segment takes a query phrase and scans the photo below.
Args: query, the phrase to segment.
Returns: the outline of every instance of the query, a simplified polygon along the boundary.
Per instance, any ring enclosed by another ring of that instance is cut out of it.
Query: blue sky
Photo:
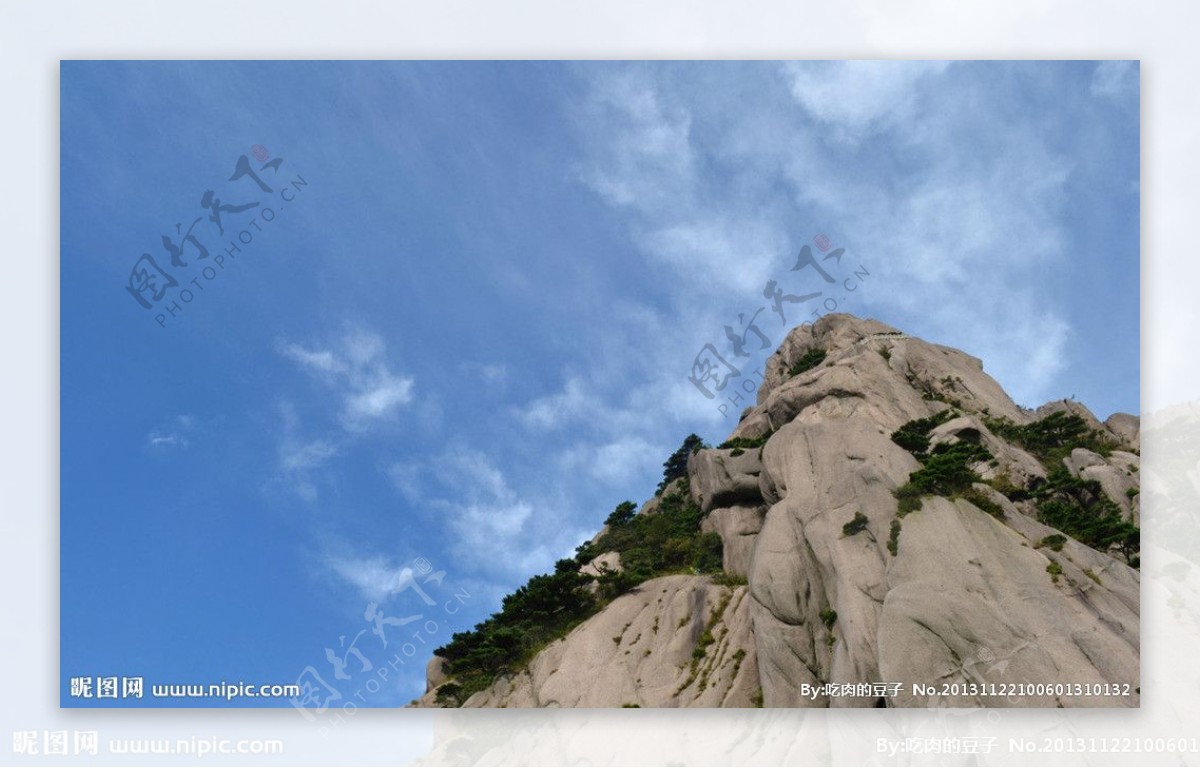
[[[61,699],[64,706],[222,705],[148,698],[150,683],[292,682],[313,672],[355,706],[400,706],[421,693],[427,652],[496,609],[501,596],[593,534],[615,503],[652,494],[664,459],[690,431],[717,442],[731,430],[743,402],[724,415],[687,380],[694,357],[707,342],[728,354],[723,327],[760,308],[768,279],[795,295],[824,290],[813,271],[790,272],[800,248],[822,234],[847,251],[839,280],[861,264],[870,273],[838,307],[974,353],[1022,405],[1074,395],[1100,415],[1139,411],[1139,94],[1136,62],[904,63],[425,63],[65,62],[61,74]],[[147,699],[72,699],[70,677],[143,676]],[[177,281],[145,310],[126,287],[142,253]],[[758,320],[773,349],[786,328],[768,309]],[[223,236],[200,203],[209,189],[221,200]],[[161,237],[177,243],[199,217],[175,267]],[[232,177],[242,155],[263,183]],[[826,297],[795,307],[786,327],[798,323]],[[339,681],[325,649],[347,661]],[[376,602],[383,638],[364,614]]]

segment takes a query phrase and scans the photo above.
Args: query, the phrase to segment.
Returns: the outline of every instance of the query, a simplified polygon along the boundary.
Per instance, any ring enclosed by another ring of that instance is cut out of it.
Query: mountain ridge
[[[457,634],[431,661],[426,693],[416,706],[1138,706],[1139,419],[1115,413],[1102,423],[1081,404],[1063,399],[1030,411],[1015,404],[975,357],[903,333],[878,321],[836,313],[792,330],[765,364],[757,397],[722,446],[687,451],[686,470],[640,508],[619,504],[599,534],[547,574],[505,599],[502,611],[470,632]],[[1126,695],[1096,696],[1084,685],[1127,687]],[[885,681],[903,684],[893,693],[868,687]],[[1017,694],[989,695],[1005,684]]]

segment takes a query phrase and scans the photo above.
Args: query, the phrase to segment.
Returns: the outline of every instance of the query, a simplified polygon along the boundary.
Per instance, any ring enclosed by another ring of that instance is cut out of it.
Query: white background
[[[1200,596],[1194,565],[1167,551],[1198,551],[1200,496],[1194,474],[1157,478],[1172,502],[1170,516],[1146,506],[1144,514],[1142,700],[1141,711],[616,711],[436,713],[409,711],[359,711],[331,734],[322,734],[292,711],[58,711],[58,62],[68,58],[1124,58],[1142,61],[1142,406],[1146,415],[1200,399],[1197,302],[1193,296],[1200,272],[1191,229],[1197,220],[1200,136],[1200,4],[1089,2],[566,2],[226,2],[210,0],[185,4],[141,2],[0,4],[0,86],[2,93],[0,188],[4,280],[0,281],[4,372],[0,382],[0,573],[4,596],[0,625],[0,762],[18,764],[82,764],[84,759],[14,756],[8,743],[11,730],[98,730],[102,742],[117,736],[284,739],[286,753],[260,764],[404,764],[415,760],[527,764],[961,764],[964,756],[880,754],[876,739],[952,735],[996,736],[999,742],[978,764],[1198,764],[1200,753],[1012,753],[1009,738],[1199,737],[1197,697]],[[1144,435],[1143,482],[1153,484],[1156,456],[1178,446],[1156,445],[1153,428]],[[178,764],[257,764],[244,755],[205,759],[174,758]],[[102,756],[90,763],[130,764],[133,758]],[[169,764],[172,758],[157,756],[144,764]],[[1178,407],[1158,420],[1178,419]]]

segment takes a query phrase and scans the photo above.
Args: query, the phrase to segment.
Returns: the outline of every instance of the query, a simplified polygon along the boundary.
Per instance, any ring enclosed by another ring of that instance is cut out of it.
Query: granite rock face
[[[1095,484],[1127,520],[1139,519],[1138,418],[1120,413],[1102,422],[1075,401],[1057,401],[1032,412],[1018,407],[985,371],[978,358],[912,337],[873,320],[830,314],[813,325],[795,329],[766,363],[757,402],[730,435],[746,448],[701,450],[688,463],[688,490],[705,515],[703,529],[721,535],[725,570],[747,581],[680,575],[653,579],[628,592],[538,654],[526,669],[469,698],[467,706],[762,706],[783,707],[968,706],[973,707],[1138,706],[1140,573],[1114,548],[1100,552],[1040,522],[1031,495],[1054,469],[990,428],[1000,422],[1020,427],[1062,410],[1077,415],[1111,447],[1105,456],[1080,446],[1060,462],[1071,476]],[[985,447],[992,457],[972,467],[979,479],[970,496],[923,496],[919,509],[900,516],[894,492],[922,467],[918,457],[890,439],[900,426],[950,409],[954,415],[928,432],[931,446],[968,442]],[[1129,684],[1129,696],[1089,697],[1070,687],[1021,689],[1012,696],[990,696],[979,684]],[[895,695],[856,695],[818,690],[826,683],[904,683]],[[788,374],[795,362],[814,348],[827,353],[821,365],[797,375]],[[655,514],[653,499],[639,514]]]
[[[549,645],[524,669],[470,698],[465,706],[492,707],[721,707],[752,707],[759,690],[759,675],[753,658],[748,589],[744,586],[716,586],[704,577],[678,575],[652,579],[620,597],[562,639]],[[705,632],[714,640],[702,646],[703,654],[695,653]],[[431,693],[421,703],[433,704]]]

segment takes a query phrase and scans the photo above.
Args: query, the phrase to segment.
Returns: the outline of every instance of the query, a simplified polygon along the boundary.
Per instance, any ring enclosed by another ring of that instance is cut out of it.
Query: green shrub
[[[923,492],[947,497],[963,493],[973,484],[981,479],[971,468],[972,464],[992,458],[990,452],[980,445],[963,441],[952,443],[942,443],[934,447],[924,460],[922,468],[910,475],[909,481],[919,487]]]
[[[722,597],[711,613],[692,653],[689,676],[676,691],[676,696],[690,686],[700,677],[698,689],[703,692],[707,685],[708,674],[712,671],[711,667],[702,673],[700,666],[707,653],[707,648],[716,642],[714,631],[715,627],[722,619],[732,597],[732,591],[723,592]]]
[[[826,358],[826,352],[818,348],[813,348],[807,352],[794,363],[789,370],[790,376],[796,376],[814,368],[820,365]]]
[[[1041,539],[1037,546],[1040,547],[1046,547],[1056,552],[1061,552],[1064,546],[1067,541],[1066,537],[1060,534],[1052,534]]]
[[[1061,464],[1050,470],[1046,480],[1034,490],[1038,520],[1101,552],[1117,549],[1131,566],[1140,553],[1140,528],[1124,518],[1120,508],[1104,494],[1098,482],[1074,477]]]
[[[902,518],[912,512],[919,510],[922,504],[921,499],[922,493],[920,488],[910,482],[896,489],[892,494],[898,499],[897,517]]]
[[[698,573],[718,573],[722,571],[723,563],[723,543],[719,534],[715,532],[704,532],[699,535],[690,549],[692,555],[691,568]]]
[[[727,440],[719,445],[717,449],[740,449],[744,450],[762,447],[774,432],[773,430],[761,437],[757,438],[748,438],[738,437]]]
[[[745,649],[738,649],[733,655],[734,666],[729,676],[730,681],[736,680],[740,669],[746,655]]]
[[[734,448],[730,453],[730,457],[737,457],[742,455],[746,452],[741,448]]]
[[[692,657],[695,661],[701,659],[706,655],[708,646],[712,645],[716,641],[710,629],[705,629],[698,639],[697,645],[693,650]]]
[[[887,547],[892,556],[897,556],[898,552],[898,541],[902,526],[900,520],[896,519],[891,522],[889,540],[888,538]]]
[[[685,439],[682,444],[663,464],[664,470],[662,480],[658,486],[656,492],[658,494],[662,493],[671,482],[681,477],[686,477],[688,457],[704,448],[708,447],[701,438],[694,434],[689,434]]]
[[[637,507],[635,503],[631,501],[626,501],[617,505],[613,512],[604,521],[607,526],[613,526],[624,525],[631,521],[637,512]]]
[[[435,696],[435,701],[440,705],[446,707],[459,707],[465,699],[462,696],[462,690],[461,686],[453,682],[446,682],[437,689]]]
[[[573,559],[577,566],[581,567],[592,561],[596,557],[602,553],[589,542],[585,542],[577,547],[575,551],[576,553]]]
[[[929,450],[928,432],[935,426],[949,419],[954,412],[947,410],[927,419],[917,420],[908,423],[891,435],[893,441],[911,451],[922,464],[921,468],[910,474],[908,481],[893,492],[898,501],[897,515],[901,518],[920,508],[922,495],[937,495],[951,498],[963,495],[989,514],[1003,518],[1003,510],[981,493],[971,488],[972,484],[982,479],[970,468],[974,463],[991,460],[993,455],[981,445],[963,440],[952,443],[941,443]]]
[[[498,675],[517,670],[548,643],[564,635],[598,609],[598,603],[587,587],[592,579],[577,572],[578,565],[572,560],[559,560],[553,574],[535,576],[513,593],[503,599],[501,610],[476,626],[473,631],[456,633],[446,645],[436,650],[436,654],[446,659],[445,670],[454,681],[442,686],[442,701],[448,705],[464,701],[473,694],[488,687]]]
[[[845,524],[842,529],[845,536],[852,536],[868,528],[869,520],[861,511],[857,511],[851,521]]]
[[[740,586],[748,584],[747,576],[726,571],[713,574],[710,578],[711,582],[715,585],[733,587]]]
[[[1051,560],[1045,570],[1050,574],[1053,583],[1058,583],[1060,575],[1064,572],[1061,566],[1058,562]]]
[[[604,571],[595,580],[598,597],[606,601],[610,601],[636,587],[640,582],[632,575],[624,571],[613,571]]]
[[[984,424],[997,436],[1016,443],[1047,465],[1057,464],[1075,448],[1085,448],[1103,456],[1110,456],[1114,446],[1110,439],[1097,430],[1092,430],[1080,415],[1060,410],[1032,423],[1018,426],[1007,419],[987,419]]]
[[[967,488],[958,497],[968,501],[981,510],[987,513],[997,519],[1002,520],[1006,519],[1006,515],[1002,507],[987,496],[987,494],[972,486]]]
[[[503,600],[500,610],[468,632],[457,633],[436,653],[446,659],[446,672],[453,679],[439,688],[436,700],[444,706],[457,706],[502,675],[518,670],[551,641],[560,638],[611,600],[651,578],[671,573],[692,572],[713,574],[713,583],[731,587],[746,583],[744,577],[722,572],[722,544],[718,534],[699,532],[703,514],[685,489],[662,496],[656,514],[639,516],[632,501],[620,503],[606,519],[609,529],[596,544],[581,544],[573,558],[557,562],[553,573],[536,576]],[[1098,549],[1120,548],[1132,566],[1137,567],[1140,531],[1122,519],[1114,504],[1098,492],[1098,484],[1073,479],[1065,470],[1051,472],[1047,482],[1035,490],[1039,519]],[[899,517],[920,508],[922,494],[960,495],[993,514],[984,504],[993,504],[970,486],[979,479],[970,466],[992,458],[982,446],[962,441],[929,448],[928,431],[957,414],[948,409],[934,416],[905,424],[892,439],[915,454],[923,464],[896,493]],[[1066,421],[1024,436],[1043,453],[1068,450],[1063,440],[1079,438],[1077,425]],[[690,435],[665,463],[659,494],[674,480],[686,477],[687,458],[705,445],[696,435]],[[579,567],[607,550],[619,552],[624,571],[604,573],[594,578],[578,573]],[[869,519],[860,510],[842,529],[848,537],[868,529]],[[770,434],[758,439],[737,438],[721,445],[735,451],[761,447]],[[892,520],[887,550],[895,557],[902,523]],[[822,622],[831,629],[838,616],[830,607],[820,612]],[[814,367],[824,361],[824,351],[814,350],[805,355]],[[1047,570],[1056,581],[1062,567],[1054,562]],[[703,634],[697,649],[702,656],[710,643]],[[587,588],[595,581],[595,594]],[[712,626],[705,631],[712,638]]]
[[[1029,490],[1020,486],[1015,485],[1007,473],[996,476],[985,482],[999,492],[1011,501],[1015,502],[1025,500],[1030,498],[1031,494]]]
[[[930,441],[928,435],[936,427],[949,420],[958,414],[952,409],[946,409],[933,416],[909,421],[903,425],[891,435],[892,441],[914,454],[923,454],[928,450]]]
[[[876,350],[885,361],[890,361],[892,354],[889,348],[881,347]]]
[[[601,552],[615,551],[620,554],[626,582],[636,585],[656,576],[684,572],[719,573],[722,569],[723,546],[719,535],[714,532],[701,533],[699,529],[704,514],[688,494],[672,493],[661,498],[655,514],[635,516],[628,524],[612,528],[599,539],[594,548]]]

